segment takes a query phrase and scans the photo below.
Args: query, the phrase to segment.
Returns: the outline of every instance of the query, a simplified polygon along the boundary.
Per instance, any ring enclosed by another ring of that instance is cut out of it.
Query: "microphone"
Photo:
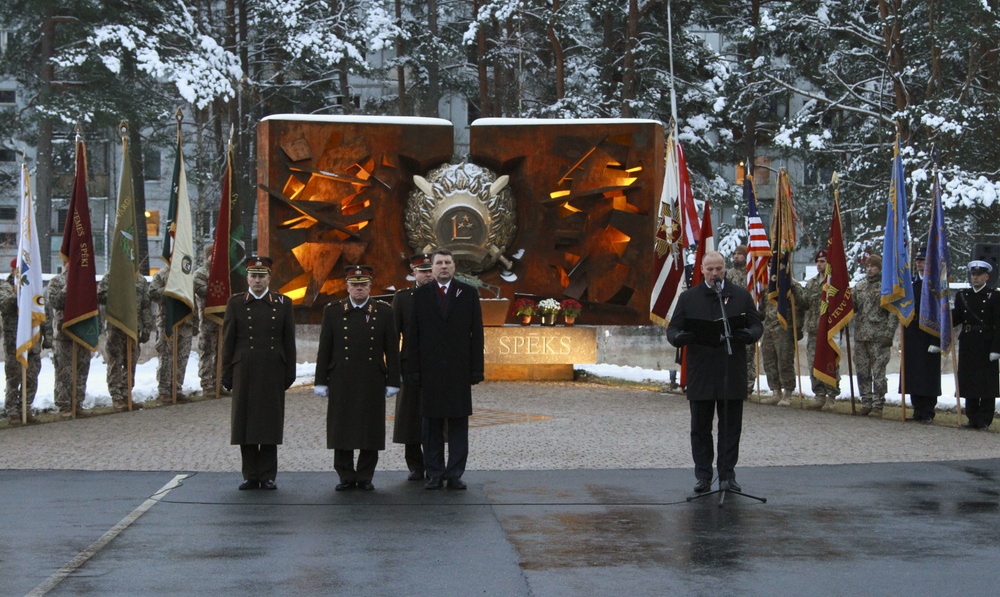
[[[721,294],[722,288],[722,283],[721,279],[716,279],[714,282],[713,286],[716,292],[717,293]]]

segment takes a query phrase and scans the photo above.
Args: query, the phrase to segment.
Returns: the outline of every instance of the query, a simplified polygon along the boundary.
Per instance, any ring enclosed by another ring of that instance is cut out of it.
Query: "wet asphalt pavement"
[[[730,494],[721,509],[716,496],[688,503],[693,480],[686,434],[686,404],[675,396],[581,384],[485,384],[476,388],[477,406],[491,416],[472,428],[468,491],[428,491],[404,478],[400,446],[388,445],[375,479],[376,491],[333,492],[332,456],[312,440],[322,435],[322,405],[302,389],[290,396],[285,446],[279,449],[279,491],[237,491],[238,449],[229,445],[226,399],[0,431],[0,595],[427,595],[568,596],[591,595],[994,595],[1000,551],[1000,442],[998,435],[748,404],[739,479],[745,492],[767,498],[767,504]]]

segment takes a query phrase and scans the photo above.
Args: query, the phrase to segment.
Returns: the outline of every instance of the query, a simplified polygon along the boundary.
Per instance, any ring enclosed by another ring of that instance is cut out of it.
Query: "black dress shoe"
[[[262,481],[260,485],[261,489],[268,490],[277,490],[278,488],[274,480],[265,480],[267,481]]]
[[[437,490],[443,488],[443,480],[439,477],[435,478],[433,477],[429,478],[425,484],[425,489],[430,490]]]
[[[742,492],[742,488],[734,477],[720,482],[720,487],[730,491]]]
[[[408,474],[407,480],[412,481],[416,481],[423,480],[425,476],[424,471],[410,471],[409,476]]]
[[[242,491],[249,490],[254,490],[260,488],[260,483],[255,480],[246,480],[239,485],[238,489]]]
[[[980,425],[972,423],[967,423],[961,425],[962,428],[971,429],[978,429]]]
[[[375,489],[375,487],[371,481],[358,481],[356,486],[360,489],[370,491]]]
[[[342,481],[335,486],[335,491],[342,491],[352,489],[355,487],[355,482],[351,481]]]
[[[449,489],[458,490],[467,490],[467,484],[459,478],[451,478],[447,480],[447,485]]]
[[[694,492],[700,494],[708,491],[711,487],[711,479],[698,479],[694,488]]]

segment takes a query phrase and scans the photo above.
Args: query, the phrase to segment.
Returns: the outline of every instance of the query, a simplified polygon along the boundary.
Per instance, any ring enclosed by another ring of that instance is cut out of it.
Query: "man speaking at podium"
[[[718,457],[717,465],[720,484],[733,491],[742,491],[735,479],[735,468],[738,458],[742,421],[743,404],[747,397],[746,376],[747,360],[745,346],[754,343],[762,336],[763,327],[752,298],[745,288],[725,282],[725,260],[719,252],[712,251],[705,254],[702,263],[703,282],[683,292],[679,298],[667,330],[667,340],[676,347],[687,346],[687,393],[691,415],[691,444],[697,482],[694,488],[695,493],[704,493],[711,488],[712,478],[713,443],[712,426],[717,411],[719,419]],[[722,318],[723,305],[730,329],[732,348],[731,355],[727,349]]]

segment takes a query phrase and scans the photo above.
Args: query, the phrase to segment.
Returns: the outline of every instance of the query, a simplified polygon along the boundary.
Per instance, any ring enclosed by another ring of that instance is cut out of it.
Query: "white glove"
[[[392,397],[396,395],[399,391],[399,387],[387,386],[386,389],[386,397]]]
[[[328,386],[322,385],[317,385],[313,388],[316,395],[324,398],[328,397]]]
[[[996,361],[1000,360],[1000,353],[992,352],[989,355],[989,360],[992,361]]]
[[[935,346],[931,345],[932,346],[928,346],[927,352],[930,353],[934,354],[941,353],[941,349],[939,346]]]

